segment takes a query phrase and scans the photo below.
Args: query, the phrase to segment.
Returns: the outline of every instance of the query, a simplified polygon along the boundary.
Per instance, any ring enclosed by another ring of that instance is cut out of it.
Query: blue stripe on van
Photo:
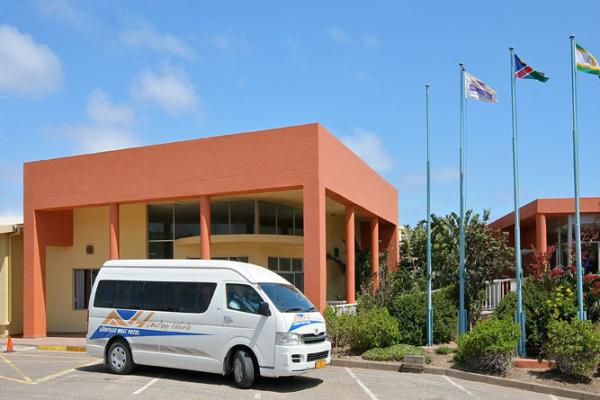
[[[90,339],[99,339],[110,338],[114,336],[132,337],[151,336],[206,336],[211,334],[183,332],[167,331],[163,331],[137,328],[119,327],[101,325],[90,337]]]
[[[136,311],[131,310],[127,310],[117,309],[117,313],[125,320],[129,320],[130,319],[135,315]]]
[[[293,322],[288,332],[290,332],[304,326],[314,324],[318,324],[316,323],[322,324],[325,322],[321,320],[301,320],[303,321]]]

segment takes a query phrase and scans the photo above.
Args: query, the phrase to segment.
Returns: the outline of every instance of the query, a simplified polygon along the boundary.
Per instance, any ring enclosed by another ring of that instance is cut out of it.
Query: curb
[[[506,387],[562,397],[571,398],[581,400],[600,400],[600,394],[575,390],[540,384],[539,383],[527,382],[504,378],[439,367],[424,366],[422,372],[427,374],[438,375],[445,375],[449,377]],[[332,358],[331,363],[332,366],[370,369],[403,372],[414,372],[413,369],[406,368],[400,363],[392,363],[357,360],[348,360]]]
[[[81,352],[86,352],[86,347],[84,346],[77,346],[55,345],[37,345],[36,347],[38,350],[57,351]]]

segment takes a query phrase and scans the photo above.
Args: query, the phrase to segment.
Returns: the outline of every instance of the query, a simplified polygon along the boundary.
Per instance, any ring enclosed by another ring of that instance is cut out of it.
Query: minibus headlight
[[[289,346],[302,344],[302,341],[301,336],[295,333],[283,332],[277,332],[276,335],[276,344],[279,345],[287,345]]]

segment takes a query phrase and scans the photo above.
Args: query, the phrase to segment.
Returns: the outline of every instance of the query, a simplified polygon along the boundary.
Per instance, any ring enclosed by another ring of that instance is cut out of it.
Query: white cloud
[[[332,40],[338,43],[345,43],[349,41],[349,38],[345,31],[344,32],[341,28],[334,26],[329,29],[329,33]]]
[[[363,34],[362,37],[362,41],[365,46],[370,47],[376,47],[380,45],[381,43],[377,36],[373,34]]]
[[[131,124],[134,120],[134,114],[130,107],[121,103],[114,103],[110,101],[104,91],[97,89],[91,93],[88,103],[87,110],[87,115],[95,122],[101,124],[113,125],[118,124]]]
[[[86,123],[67,126],[61,130],[61,135],[65,137],[72,142],[77,151],[84,152],[95,152],[111,150],[135,146],[139,144],[137,137],[133,131],[131,126],[135,119],[134,114],[130,107],[124,104],[112,102],[108,97],[105,92],[100,89],[96,89],[89,95],[86,111],[88,117],[90,121]]]
[[[79,29],[89,29],[92,22],[92,20],[90,16],[78,10],[67,0],[39,0],[39,9],[44,16],[51,18],[61,23],[63,23]]]
[[[132,95],[136,98],[152,102],[157,104],[167,112],[172,115],[182,114],[181,113],[195,110],[199,104],[200,100],[197,94],[194,86],[188,79],[182,71],[165,65],[159,72],[148,70],[143,71],[135,78],[131,88]]]
[[[392,167],[393,162],[382,142],[378,135],[372,132],[366,131],[360,128],[354,128],[354,134],[342,136],[341,139],[349,148],[362,158],[365,162],[378,171],[383,171],[388,170]]]
[[[406,173],[401,175],[399,179],[401,189],[404,190],[414,189],[426,186],[426,172],[423,168],[423,170]],[[456,182],[459,178],[459,172],[457,168],[453,167],[442,167],[431,170],[431,179],[432,183],[440,184]]]
[[[195,50],[184,42],[179,38],[171,34],[161,33],[155,30],[151,25],[142,20],[135,28],[127,30],[121,32],[120,37],[123,42],[131,47],[138,48],[147,48],[160,53],[164,53],[179,56],[188,59],[193,59],[197,58],[197,54]]]
[[[28,97],[38,97],[56,90],[62,81],[62,67],[59,59],[48,46],[36,43],[31,36],[22,33],[13,27],[6,25],[0,25],[0,91]]]
[[[212,45],[220,50],[226,50],[230,48],[231,46],[231,42],[227,37],[223,36],[213,36],[210,41]]]

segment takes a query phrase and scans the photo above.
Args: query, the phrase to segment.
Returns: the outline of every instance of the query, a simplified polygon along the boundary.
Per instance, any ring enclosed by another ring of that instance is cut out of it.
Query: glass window
[[[125,308],[123,309],[129,308],[130,298],[131,294],[132,282],[126,281],[115,281],[115,289],[113,299],[113,308]]]
[[[216,283],[201,283],[199,290],[199,297],[197,305],[197,312],[201,313],[205,312],[208,308],[210,304],[214,294],[216,286]]]
[[[142,306],[141,308],[145,310],[161,310],[161,303],[162,295],[164,284],[163,282],[154,282],[148,281],[144,283],[143,293]]]
[[[160,204],[158,205],[148,205],[148,240],[173,240],[173,205],[166,205]]]
[[[275,305],[281,312],[309,312],[316,311],[316,309],[310,302],[298,289],[291,285],[275,283],[260,283],[259,285]]]
[[[166,241],[164,242],[148,242],[148,259],[173,259],[173,241]]]
[[[195,312],[198,295],[198,284],[191,282],[167,282],[164,287],[162,305],[161,309],[164,311],[175,312]]]
[[[89,300],[94,281],[98,273],[98,269],[75,269],[73,275],[74,288],[73,295],[74,296],[73,303],[74,309],[88,309]]]
[[[294,235],[301,236],[303,236],[303,210],[301,209],[294,209]]]
[[[276,234],[276,207],[274,204],[263,202],[259,202],[259,234]]]
[[[211,202],[211,234],[229,234],[229,202],[225,201],[221,201],[217,202]]]
[[[98,285],[95,296],[94,305],[95,307],[104,308],[112,308],[112,301],[114,293],[115,285],[115,281],[101,281]]]
[[[276,257],[268,257],[268,268],[271,270],[277,271],[278,269],[278,260],[280,260]]]
[[[143,281],[132,281],[131,286],[130,299],[128,307],[130,309],[140,309],[142,304],[144,283]]]
[[[302,272],[303,270],[303,259],[292,259],[292,271],[297,272]]]
[[[278,205],[277,208],[277,233],[284,235],[293,235],[293,221],[294,215],[293,217],[294,212],[293,208],[288,206]]]
[[[290,271],[292,270],[291,266],[292,260],[289,258],[279,258],[279,270],[282,271]]]
[[[298,288],[301,292],[304,288],[303,258],[268,257],[268,268],[275,272]]]
[[[253,288],[244,284],[226,284],[227,304],[228,309],[252,313],[257,313],[260,305],[263,300]]]
[[[200,234],[199,230],[200,222],[200,211],[198,203],[184,203],[175,205],[175,239],[201,235]]]
[[[232,201],[230,204],[230,234],[254,234],[255,216],[255,201]]]

